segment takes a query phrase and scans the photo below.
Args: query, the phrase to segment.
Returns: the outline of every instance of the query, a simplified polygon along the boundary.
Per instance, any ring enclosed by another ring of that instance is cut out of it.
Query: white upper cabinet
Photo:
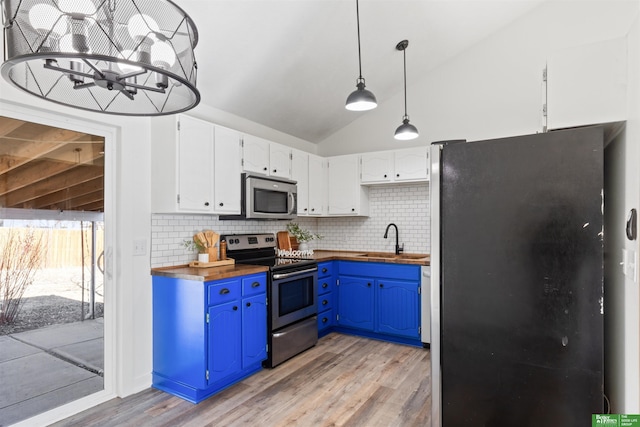
[[[361,183],[387,183],[393,181],[394,161],[394,156],[393,151],[386,151],[384,152],[379,152],[365,153],[361,155]]]
[[[242,167],[245,172],[253,172],[265,175],[269,175],[269,164],[270,144],[269,140],[246,134],[243,137],[242,160]]]
[[[216,126],[215,131],[214,154],[214,212],[226,214],[240,214],[241,208],[241,135],[236,131],[221,127]]]
[[[178,203],[178,209],[193,212],[211,212],[213,208],[213,169],[212,165],[214,146],[214,125],[209,123],[186,116],[181,116],[178,134],[178,192],[179,196]]]
[[[328,158],[328,215],[342,215],[365,216],[369,215],[368,189],[360,185],[360,180],[359,155],[343,155]]]
[[[625,37],[613,40],[565,49],[555,53],[547,60],[547,125],[549,129],[558,129],[583,125],[606,123],[627,120],[627,41]]]
[[[429,168],[428,147],[418,147],[399,150],[365,153],[361,155],[361,184],[379,184],[405,182],[421,182],[428,181],[429,177]]]
[[[309,210],[309,154],[300,150],[292,149],[291,168],[291,178],[297,182],[297,215],[307,215]]]
[[[308,215],[318,216],[326,214],[327,198],[327,160],[317,155],[309,154],[308,162],[309,178],[309,182]]]
[[[405,182],[424,181],[428,180],[430,175],[429,170],[429,152],[428,147],[418,147],[394,151],[395,156],[394,167],[395,165],[394,178],[395,182]]]
[[[151,157],[151,204],[152,212],[161,213],[211,213],[213,208],[213,170],[214,128],[213,124],[184,115],[153,117],[151,121],[152,144]]]
[[[152,132],[152,188],[151,194],[152,212],[161,213],[190,213],[231,214],[240,213],[240,134],[232,130],[216,127],[211,123],[184,115],[157,117],[151,120]]]
[[[243,145],[242,154],[243,158],[242,167],[245,172],[252,172],[264,175],[291,179],[291,148],[256,136],[245,134],[243,138]]]
[[[291,165],[292,151],[289,147],[272,142],[270,142],[270,164],[269,175],[289,179],[291,178]]]

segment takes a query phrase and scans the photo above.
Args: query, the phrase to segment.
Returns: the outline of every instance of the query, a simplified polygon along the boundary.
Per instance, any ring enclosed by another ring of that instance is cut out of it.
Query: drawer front
[[[326,276],[330,276],[333,274],[334,268],[333,269],[334,263],[332,262],[323,262],[318,264],[318,277],[321,278]]]
[[[335,317],[333,310],[326,310],[326,311],[319,313],[317,316],[318,331],[320,332],[325,329],[331,326],[333,326],[334,322],[334,315]]]
[[[241,294],[241,289],[240,282],[237,278],[233,280],[213,282],[207,286],[208,302],[209,305],[214,305],[234,300],[240,298]]]
[[[318,279],[317,292],[320,296],[324,294],[333,290],[332,281],[332,277],[327,277],[329,278],[320,278]]]
[[[318,307],[317,310],[319,314],[323,311],[334,308],[333,307],[333,293],[329,292],[318,297],[318,301],[317,303]]]
[[[266,291],[266,274],[260,274],[256,275],[253,275],[242,278],[242,295],[245,297],[267,292]]]

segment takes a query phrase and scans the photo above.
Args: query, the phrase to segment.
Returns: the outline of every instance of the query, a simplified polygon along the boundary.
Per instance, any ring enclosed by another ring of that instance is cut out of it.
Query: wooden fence
[[[91,245],[92,233],[89,222],[89,227],[83,230],[75,229],[33,228],[0,228],[0,251],[2,251],[7,236],[12,232],[19,233],[21,237],[27,233],[31,232],[35,233],[36,241],[40,241],[41,246],[45,252],[43,263],[40,268],[52,268],[75,267],[81,266],[83,255],[86,267],[91,264]],[[96,233],[96,258],[102,253],[104,246],[104,235],[103,228],[98,227]],[[84,246],[84,254],[81,248]]]

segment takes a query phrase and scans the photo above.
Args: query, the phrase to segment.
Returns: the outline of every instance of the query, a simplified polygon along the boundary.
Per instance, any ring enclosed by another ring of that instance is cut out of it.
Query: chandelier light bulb
[[[66,31],[66,19],[62,19],[62,13],[52,6],[45,4],[37,4],[29,10],[28,16],[30,25],[38,31],[45,34],[49,32],[50,30],[58,35],[63,35]]]
[[[122,62],[118,62],[117,65],[121,72],[125,74],[141,71],[142,69],[141,67]],[[136,59],[134,52],[131,50],[123,50],[121,55],[123,59],[131,61],[135,61]]]
[[[171,68],[175,64],[176,58],[173,48],[166,42],[156,41],[151,48],[151,58],[153,65],[155,65],[164,68]]]
[[[131,17],[128,22],[127,28],[129,33],[131,37],[135,40],[140,37],[149,37],[151,33],[155,33],[159,31],[159,27],[157,23],[154,19],[147,15],[143,14],[136,14]]]

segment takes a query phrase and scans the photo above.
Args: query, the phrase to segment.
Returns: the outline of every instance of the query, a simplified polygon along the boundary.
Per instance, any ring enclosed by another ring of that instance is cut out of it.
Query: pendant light
[[[409,140],[417,138],[419,135],[417,128],[413,125],[409,123],[409,117],[407,114],[407,104],[406,81],[406,49],[408,46],[408,40],[403,40],[396,45],[396,49],[403,52],[404,64],[404,114],[403,118],[402,123],[395,131],[394,138],[398,140]]]
[[[362,76],[361,57],[360,37],[359,14],[358,0],[356,0],[357,25],[358,47],[359,75],[356,87],[358,88],[348,96],[345,107],[347,110],[356,111],[364,111],[374,109],[377,105],[377,101],[374,94],[365,88],[365,80]]]
[[[197,67],[193,50],[198,42],[198,34],[194,22],[181,8],[169,0],[2,0],[5,43],[4,62],[1,68],[2,76],[13,85],[39,98],[80,109],[103,113],[133,116],[167,115],[185,111],[196,106],[201,98],[196,86]]]

